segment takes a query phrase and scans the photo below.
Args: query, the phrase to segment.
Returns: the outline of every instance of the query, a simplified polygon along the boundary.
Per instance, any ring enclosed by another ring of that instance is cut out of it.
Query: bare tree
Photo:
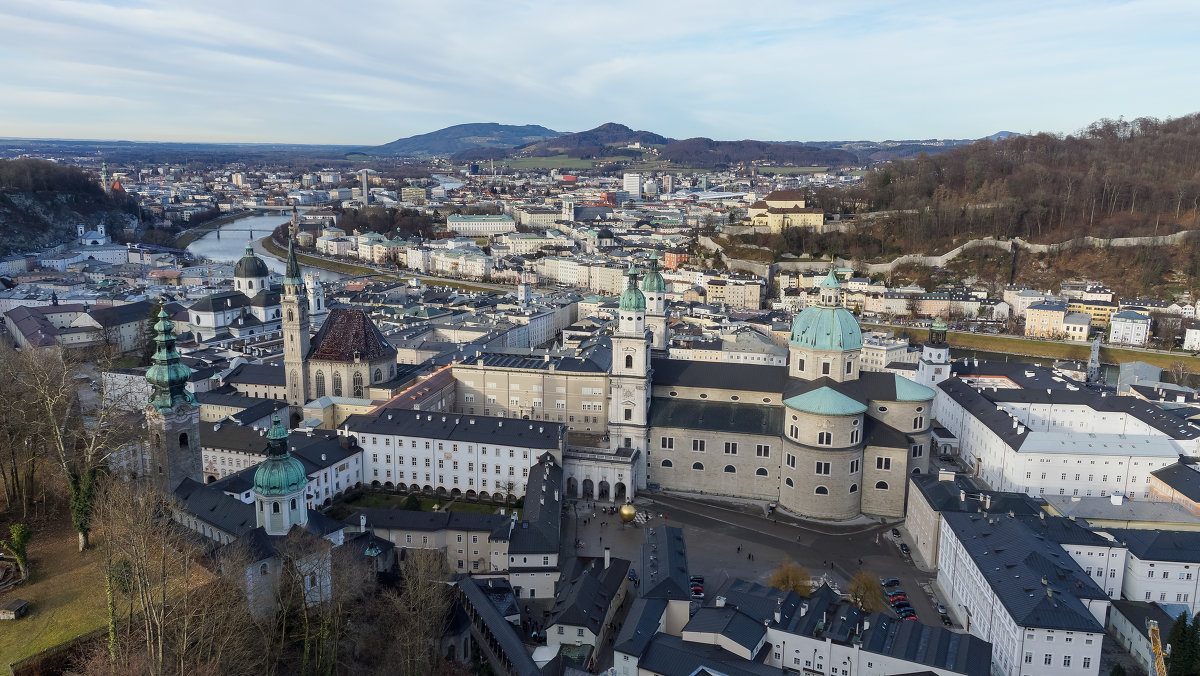
[[[860,570],[851,577],[848,588],[849,603],[867,612],[880,612],[885,608],[877,579],[869,572]]]
[[[787,591],[793,591],[799,594],[806,595],[812,591],[812,582],[810,572],[805,568],[800,566],[794,561],[789,559],[779,566],[771,575],[768,584],[773,587]]]

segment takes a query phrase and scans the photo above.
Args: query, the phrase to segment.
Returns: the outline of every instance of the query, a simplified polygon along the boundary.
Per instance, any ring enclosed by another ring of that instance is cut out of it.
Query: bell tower
[[[268,441],[267,456],[258,466],[254,475],[253,488],[257,526],[264,528],[268,535],[278,536],[287,534],[292,526],[306,526],[308,519],[308,510],[305,493],[308,480],[302,463],[290,454],[288,447],[288,432],[276,413],[266,436]]]
[[[190,368],[181,362],[175,343],[174,327],[161,305],[154,325],[156,350],[153,356],[153,364],[147,371],[146,378],[151,388],[151,395],[145,410],[147,430],[149,436],[146,473],[154,485],[169,496],[185,477],[202,483],[202,456],[199,435],[199,406],[192,393],[186,389],[191,372]]]
[[[646,298],[637,285],[637,269],[631,264],[627,274],[627,287],[621,296],[618,311],[618,326],[612,337],[612,365],[610,379],[609,414],[609,432],[612,450],[628,448],[645,453],[647,449],[648,427],[650,346],[646,324]]]
[[[656,253],[651,253],[649,260],[649,269],[643,280],[641,287],[646,300],[647,324],[651,333],[651,346],[653,350],[665,352],[668,348],[669,332],[669,320],[666,308],[665,289],[665,282],[659,270],[659,261]]]
[[[929,339],[922,346],[922,354],[917,366],[916,379],[920,384],[930,387],[935,387],[950,376],[949,347],[946,340],[947,324],[940,316],[933,320],[929,334]]]
[[[297,220],[294,211],[292,228],[289,234],[287,261],[281,299],[282,320],[281,324],[284,343],[284,358],[286,397],[290,409],[289,420],[290,424],[298,423],[303,417],[303,406],[309,400],[308,379],[305,360],[308,354],[310,345],[310,322],[308,297],[294,249]]]

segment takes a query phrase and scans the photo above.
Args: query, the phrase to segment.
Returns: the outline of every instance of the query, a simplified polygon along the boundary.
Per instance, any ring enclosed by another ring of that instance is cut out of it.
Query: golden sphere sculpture
[[[627,523],[633,521],[636,516],[637,512],[635,508],[632,504],[624,504],[619,511],[619,515],[622,520]]]

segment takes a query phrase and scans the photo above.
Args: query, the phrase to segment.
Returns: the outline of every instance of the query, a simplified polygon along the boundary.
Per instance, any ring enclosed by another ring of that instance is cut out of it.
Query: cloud
[[[118,1],[16,0],[0,5],[0,115],[10,136],[51,129],[59,136],[199,140],[376,143],[457,123],[486,120],[577,130],[612,120],[678,137],[794,139],[972,137],[1002,129],[1072,131],[1103,115],[1180,115],[1200,109],[1200,46],[1189,33],[1200,21],[1200,5],[1181,1],[997,3],[839,3],[617,2],[569,4],[530,1],[427,3],[208,2],[198,6],[162,0]]]

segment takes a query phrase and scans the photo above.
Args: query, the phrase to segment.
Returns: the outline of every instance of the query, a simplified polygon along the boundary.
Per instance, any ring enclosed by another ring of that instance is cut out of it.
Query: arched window
[[[692,466],[692,469],[695,470],[701,471],[704,469],[703,464],[699,462],[695,462]]]
[[[252,290],[254,288],[254,284],[253,280],[249,280],[247,283],[247,288]]]
[[[189,448],[189,438],[187,433],[184,432],[179,435],[179,444],[180,448],[185,450]]]
[[[317,576],[315,572],[311,572],[309,576],[309,587],[312,588],[316,586],[317,582]]]
[[[912,474],[921,474],[921,472],[920,468],[915,468],[912,470]]]
[[[276,514],[280,513],[280,506],[278,502],[273,502],[272,505],[272,513]]]
[[[828,495],[829,492],[826,486],[816,486],[814,493],[818,495]]]
[[[792,478],[788,477],[785,481],[786,485],[789,487],[794,487],[794,483]]]
[[[768,476],[768,472],[766,468],[761,468],[761,467],[756,470],[756,476]]]
[[[880,481],[875,484],[875,489],[886,490],[889,488],[887,482],[883,481]]]
[[[353,395],[355,398],[359,398],[363,397],[363,378],[361,372],[355,372],[352,379],[353,389]]]
[[[260,575],[265,577],[268,573],[268,564],[264,563],[260,565]]]
[[[625,360],[625,368],[629,369],[633,369],[633,355],[626,355]]]
[[[394,377],[395,373],[395,365],[390,363],[388,372],[389,378]]]
[[[296,499],[292,498],[290,502],[290,508],[294,511],[297,507]]]
[[[342,383],[341,374],[335,371],[332,376],[333,390],[333,396],[338,397],[342,396]]]
[[[858,492],[858,485],[855,483],[850,486],[849,493],[853,494],[854,493]]]
[[[732,465],[726,465],[723,470],[726,473],[736,473],[736,468]]]
[[[661,463],[661,466],[665,468],[669,468],[673,467],[673,465],[672,461],[668,459],[664,459]]]
[[[382,369],[377,368],[374,373],[374,382],[383,382],[383,374]]]
[[[326,392],[325,387],[325,377],[322,370],[318,370],[315,377],[315,388],[316,397],[319,398],[324,397]]]
[[[291,387],[294,395],[297,388],[299,380],[297,371],[292,370],[290,375]]]
[[[293,310],[289,309],[287,318],[288,322],[293,322],[295,319]]]

